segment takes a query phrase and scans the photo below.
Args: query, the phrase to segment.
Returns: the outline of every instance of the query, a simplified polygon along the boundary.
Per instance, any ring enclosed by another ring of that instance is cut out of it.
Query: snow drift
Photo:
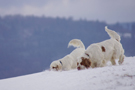
[[[107,63],[109,64],[105,67],[100,68],[96,68],[92,69],[92,68],[84,70],[79,70],[81,71],[75,70],[58,72],[45,70],[45,71],[39,73],[12,78],[0,80],[0,90],[135,90],[135,57],[126,57],[124,62],[122,65],[118,65],[112,66],[111,63]]]

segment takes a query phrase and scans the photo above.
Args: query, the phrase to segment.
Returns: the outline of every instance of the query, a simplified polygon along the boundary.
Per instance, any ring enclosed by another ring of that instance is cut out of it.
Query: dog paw
[[[124,60],[120,61],[118,61],[119,65],[121,65],[122,64]]]

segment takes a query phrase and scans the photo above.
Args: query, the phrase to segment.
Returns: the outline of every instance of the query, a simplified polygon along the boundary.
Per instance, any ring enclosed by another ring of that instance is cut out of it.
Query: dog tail
[[[73,39],[69,42],[68,47],[73,46],[78,48],[78,47],[86,49],[85,48],[85,47],[81,40],[77,39]]]
[[[116,40],[120,42],[121,39],[119,34],[114,31],[107,28],[107,26],[105,26],[105,31],[109,34],[110,38],[116,39]]]

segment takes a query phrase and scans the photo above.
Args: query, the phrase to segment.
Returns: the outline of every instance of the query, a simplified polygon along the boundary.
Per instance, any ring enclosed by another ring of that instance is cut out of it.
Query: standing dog
[[[82,55],[78,60],[78,70],[88,68],[91,66],[92,68],[97,67],[101,67],[105,66],[108,61],[110,60],[113,66],[114,65],[116,64],[115,59],[119,59],[119,64],[122,64],[124,60],[124,50],[120,42],[120,40],[121,40],[119,35],[114,31],[110,30],[106,27],[105,28],[106,32],[108,33],[111,38],[111,39],[106,40],[99,43],[91,44]]]
[[[82,54],[84,53],[85,49],[85,47],[81,40],[77,39],[74,39],[69,42],[68,47],[71,46],[78,47],[76,49],[72,51],[72,52],[61,59],[54,61],[51,63],[50,68],[52,70],[57,71],[61,70],[59,71],[63,70],[67,70],[76,69],[77,67],[77,57],[78,57]]]

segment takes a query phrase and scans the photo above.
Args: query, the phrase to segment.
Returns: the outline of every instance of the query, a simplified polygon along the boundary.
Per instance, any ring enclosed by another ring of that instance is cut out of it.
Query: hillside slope
[[[109,62],[107,67],[97,68],[92,69],[92,68],[84,70],[79,71],[77,70],[66,71],[58,72],[50,71],[46,70],[42,72],[34,74],[12,78],[0,80],[0,90],[135,90],[135,57],[126,57],[124,63],[121,65],[112,66]]]
[[[80,39],[84,43],[85,47],[87,47],[92,44],[100,42],[110,38],[108,34],[107,34],[105,30],[105,26],[108,26],[108,28],[115,31],[120,34],[121,38],[121,43],[125,51],[124,55],[129,56],[134,56],[135,54],[135,22],[129,23],[124,23],[108,24],[104,22],[87,20],[79,20],[75,21],[71,18],[65,19],[67,18],[62,18],[56,17],[58,18],[44,17],[29,16],[15,15],[9,15],[2,17],[0,15],[0,79],[2,79],[14,77],[22,75],[27,75],[33,73],[40,72],[45,69],[49,67],[50,63],[54,60],[60,59],[61,58],[73,51],[75,49],[72,47],[67,49],[67,46],[70,40],[75,39]]]

